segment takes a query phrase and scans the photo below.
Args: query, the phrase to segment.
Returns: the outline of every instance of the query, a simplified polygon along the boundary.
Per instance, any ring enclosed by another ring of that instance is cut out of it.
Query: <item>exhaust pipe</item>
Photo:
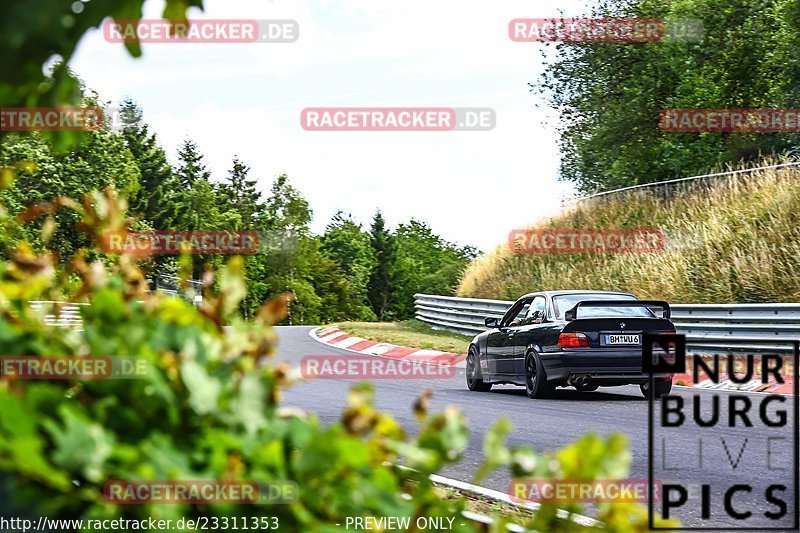
[[[582,387],[588,385],[590,381],[590,377],[586,375],[579,375],[575,376],[571,376],[569,380],[569,384],[576,387]]]

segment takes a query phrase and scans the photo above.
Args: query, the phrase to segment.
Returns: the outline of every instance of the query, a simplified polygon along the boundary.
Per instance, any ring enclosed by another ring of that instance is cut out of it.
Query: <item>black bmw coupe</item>
[[[649,375],[642,371],[642,338],[644,332],[675,333],[675,328],[670,319],[670,307],[665,301],[639,300],[632,294],[603,291],[566,290],[537,292],[524,295],[513,304],[501,319],[487,317],[484,322],[489,329],[475,337],[470,345],[466,366],[467,386],[472,391],[489,391],[494,384],[514,384],[526,387],[529,398],[547,397],[558,386],[571,386],[580,391],[594,391],[600,386],[616,386],[637,383],[644,395],[657,397],[670,393],[673,375],[661,374],[655,376],[653,390],[649,390]]]

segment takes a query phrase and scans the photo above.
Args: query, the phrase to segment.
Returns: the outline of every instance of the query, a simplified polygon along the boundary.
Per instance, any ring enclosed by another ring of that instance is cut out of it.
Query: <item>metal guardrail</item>
[[[41,314],[45,324],[50,326],[70,328],[82,330],[83,324],[79,307],[91,305],[87,303],[76,303],[60,301],[29,301],[30,307]],[[160,276],[156,281],[154,290],[172,296],[185,297],[179,286],[179,279],[175,276]],[[191,288],[192,302],[195,306],[202,302],[202,282],[195,280],[188,280]]]
[[[32,309],[42,314],[44,323],[50,326],[73,328],[81,328],[83,324],[80,314],[80,306],[90,305],[86,303],[75,303],[51,301],[29,301],[30,305]]]
[[[577,204],[594,199],[607,197],[613,195],[653,188],[681,185],[711,178],[732,177],[752,172],[790,167],[796,167],[800,166],[800,161],[793,162],[728,171],[701,175],[629,186],[613,190],[601,192],[581,197],[573,198],[565,201],[566,204]]]
[[[687,335],[687,347],[696,351],[702,348],[703,352],[726,351],[733,348],[725,341],[752,341],[753,344],[736,344],[739,350],[766,350],[791,353],[791,343],[800,339],[800,303],[773,303],[766,304],[672,304],[672,319],[678,333]],[[514,302],[510,301],[451,297],[425,294],[415,294],[416,318],[439,329],[444,329],[468,335],[474,335],[486,330],[484,323],[486,317],[501,317]]]
[[[191,301],[196,305],[202,301],[202,291],[203,285],[201,280],[186,280],[188,283],[188,292],[181,289],[181,277],[170,275],[159,275],[155,281],[155,290],[172,296],[179,296]]]

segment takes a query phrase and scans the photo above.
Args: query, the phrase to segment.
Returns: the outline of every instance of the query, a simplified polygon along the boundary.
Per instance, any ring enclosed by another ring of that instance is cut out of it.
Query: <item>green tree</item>
[[[375,265],[371,273],[368,285],[367,294],[370,305],[377,318],[382,321],[389,317],[390,308],[393,302],[393,295],[395,279],[395,270],[396,252],[394,238],[390,231],[385,226],[385,221],[379,209],[374,215],[370,230],[370,244],[373,250],[375,261]]]
[[[338,263],[320,251],[320,241],[318,237],[306,236],[296,240],[294,253],[287,257],[289,269],[283,271],[283,276],[272,276],[268,278],[273,285],[284,284],[285,290],[293,295],[294,299],[290,306],[290,314],[287,320],[294,324],[322,324],[337,320],[362,318],[359,302],[355,296],[353,287]]]
[[[288,182],[288,176],[284,174],[278,177],[272,185],[269,196],[261,209],[257,227],[262,237],[262,253],[248,258],[247,263],[248,278],[251,282],[251,293],[255,296],[254,301],[259,301],[286,292],[293,293],[295,300],[291,305],[293,309],[315,310],[321,305],[321,301],[309,279],[310,263],[318,248],[310,235],[309,226],[312,216],[312,211],[307,200]],[[301,316],[316,316],[314,311],[294,313]],[[303,319],[292,316],[291,320],[295,322]]]
[[[308,202],[296,188],[289,183],[288,175],[280,175],[273,184],[270,195],[265,202],[258,227],[263,239],[262,253],[247,258],[247,274],[252,300],[249,305],[286,292],[291,293],[294,299],[289,308],[290,313],[285,322],[296,324],[317,324],[340,319],[364,319],[375,318],[362,305],[363,299],[348,274],[363,273],[359,268],[344,271],[344,251],[335,246],[343,236],[333,229],[326,246],[324,239],[311,234],[309,226],[313,214]],[[343,233],[353,232],[353,227],[342,218]],[[361,232],[356,224],[355,233]],[[354,233],[350,233],[351,238],[357,239]],[[367,259],[356,254],[362,261]]]
[[[177,229],[194,230],[223,230],[241,226],[241,214],[227,208],[224,187],[211,182],[211,174],[204,161],[204,156],[199,150],[195,142],[190,139],[186,139],[178,151],[178,166],[175,173],[181,185],[181,189],[178,204],[176,225]]]
[[[269,230],[278,232],[280,236],[295,237],[307,234],[313,213],[308,202],[295,187],[290,184],[286,174],[281,174],[274,182],[271,188],[270,195],[266,202],[264,216],[264,224]]]
[[[166,154],[159,144],[155,133],[151,133],[149,127],[143,120],[142,110],[130,99],[126,99],[121,106],[122,134],[126,144],[136,161],[140,172],[140,187],[131,200],[132,212],[152,223],[157,230],[171,229],[177,218],[177,203],[179,199],[179,182],[167,160]]]
[[[362,230],[361,225],[355,222],[350,215],[339,211],[331,219],[321,239],[321,252],[336,262],[352,285],[354,292],[354,296],[360,304],[365,303],[370,275],[376,263],[374,253],[370,243],[370,235]]]
[[[252,229],[260,216],[262,207],[260,203],[261,195],[257,188],[257,181],[248,179],[250,167],[235,156],[225,184],[224,189],[229,209],[237,213],[241,220],[241,229]]]
[[[433,233],[429,226],[420,221],[412,220],[406,224],[400,224],[395,234],[396,253],[395,274],[397,281],[393,286],[392,297],[392,314],[399,319],[411,318],[414,314],[414,293],[426,293],[449,295],[454,294],[464,270],[477,253],[473,247],[460,247],[446,241]]]
[[[135,195],[139,187],[140,175],[138,165],[119,134],[104,129],[88,133],[85,142],[64,153],[57,153],[47,136],[36,133],[29,135],[8,135],[0,146],[0,167],[6,167],[26,161],[34,163],[18,173],[13,185],[2,192],[2,199],[11,214],[18,214],[28,207],[36,204],[52,202],[60,196],[79,197],[84,194],[111,186],[126,198]],[[62,210],[55,214],[54,219],[57,224],[54,235],[49,239],[48,248],[58,252],[62,262],[69,261],[77,249],[88,244],[85,237],[75,230],[76,214]],[[47,217],[39,216],[30,224],[25,226],[24,232],[28,240],[40,247],[44,244],[39,237],[40,226]]]
[[[178,152],[179,166],[176,171],[177,177],[184,189],[190,189],[199,179],[210,181],[211,175],[204,161],[204,155],[199,150],[195,141],[190,138],[185,139]]]
[[[731,108],[796,107],[800,90],[800,62],[797,57],[797,40],[800,33],[800,12],[796,0],[604,0],[596,3],[590,16],[648,18],[677,21],[691,19],[702,20],[705,35],[698,43],[667,39],[651,43],[569,43],[556,45],[558,54],[533,90],[545,96],[560,113],[561,176],[586,193],[702,173],[730,163],[755,160],[761,155],[796,150],[800,136],[796,133],[673,133],[659,129],[660,111],[671,108]]]

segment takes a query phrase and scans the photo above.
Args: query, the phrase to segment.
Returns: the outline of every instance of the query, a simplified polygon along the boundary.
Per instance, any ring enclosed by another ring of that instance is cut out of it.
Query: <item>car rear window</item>
[[[614,300],[637,300],[634,296],[623,294],[602,294],[581,293],[577,294],[560,295],[554,297],[554,309],[558,319],[563,320],[565,312],[573,308],[579,301]],[[636,307],[582,307],[579,312],[579,318],[631,317],[644,317],[651,318],[655,316],[646,306]]]

